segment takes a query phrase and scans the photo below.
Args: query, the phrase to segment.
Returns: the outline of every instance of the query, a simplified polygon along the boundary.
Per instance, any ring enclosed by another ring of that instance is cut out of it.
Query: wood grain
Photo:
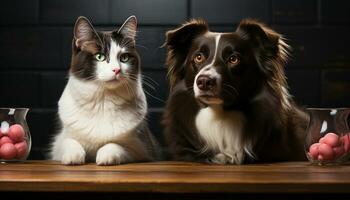
[[[239,166],[233,165],[212,165],[184,162],[167,162],[127,164],[118,166],[97,166],[94,164],[90,164],[78,166],[65,166],[53,161],[27,161],[22,163],[4,163],[0,164],[0,191],[53,191],[60,192],[64,191],[77,192],[83,191],[98,192],[187,192],[195,193],[200,192],[272,193],[350,193],[350,165],[328,166],[315,166],[305,162],[296,162],[265,164],[243,165]]]

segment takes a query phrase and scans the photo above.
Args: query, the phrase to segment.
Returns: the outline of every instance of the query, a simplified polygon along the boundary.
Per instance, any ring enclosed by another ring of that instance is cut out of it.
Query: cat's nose
[[[112,70],[115,74],[116,75],[118,75],[120,73],[121,69],[117,67]]]

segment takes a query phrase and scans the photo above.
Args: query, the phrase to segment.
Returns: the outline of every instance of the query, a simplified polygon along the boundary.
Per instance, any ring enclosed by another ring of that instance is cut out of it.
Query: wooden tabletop
[[[4,163],[0,164],[0,191],[68,191],[77,192],[81,191],[104,192],[189,192],[193,193],[202,192],[275,193],[350,193],[350,165],[334,166],[313,166],[306,162],[295,162],[268,164],[242,165],[241,166],[231,165],[211,165],[183,162],[167,162],[127,164],[118,166],[97,166],[94,164],[90,164],[78,166],[64,166],[56,162],[50,161],[28,161],[21,163]]]

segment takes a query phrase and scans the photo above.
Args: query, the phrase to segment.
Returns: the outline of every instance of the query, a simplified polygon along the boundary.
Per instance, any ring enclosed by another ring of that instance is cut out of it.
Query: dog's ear
[[[184,24],[178,28],[171,30],[166,33],[166,40],[163,46],[166,46],[168,51],[167,60],[168,74],[170,81],[170,85],[172,89],[178,81],[184,78],[184,66],[183,66],[193,39],[200,34],[204,33],[208,31],[208,26],[206,22],[200,19],[196,19],[191,21]]]
[[[275,31],[268,27],[264,24],[256,20],[246,19],[241,21],[236,31],[244,39],[248,40],[254,50],[255,56],[257,61],[263,72],[268,73],[268,71],[272,71],[274,67],[284,65],[288,58],[290,48],[288,44],[284,40],[283,36]]]

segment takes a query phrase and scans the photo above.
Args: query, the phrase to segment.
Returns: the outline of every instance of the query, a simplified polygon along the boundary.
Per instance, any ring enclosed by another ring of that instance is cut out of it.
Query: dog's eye
[[[239,63],[240,61],[238,57],[239,56],[231,56],[228,60],[229,63],[235,65]]]
[[[197,64],[202,63],[205,59],[204,55],[200,53],[199,53],[197,54],[196,54],[194,58],[194,62]]]

